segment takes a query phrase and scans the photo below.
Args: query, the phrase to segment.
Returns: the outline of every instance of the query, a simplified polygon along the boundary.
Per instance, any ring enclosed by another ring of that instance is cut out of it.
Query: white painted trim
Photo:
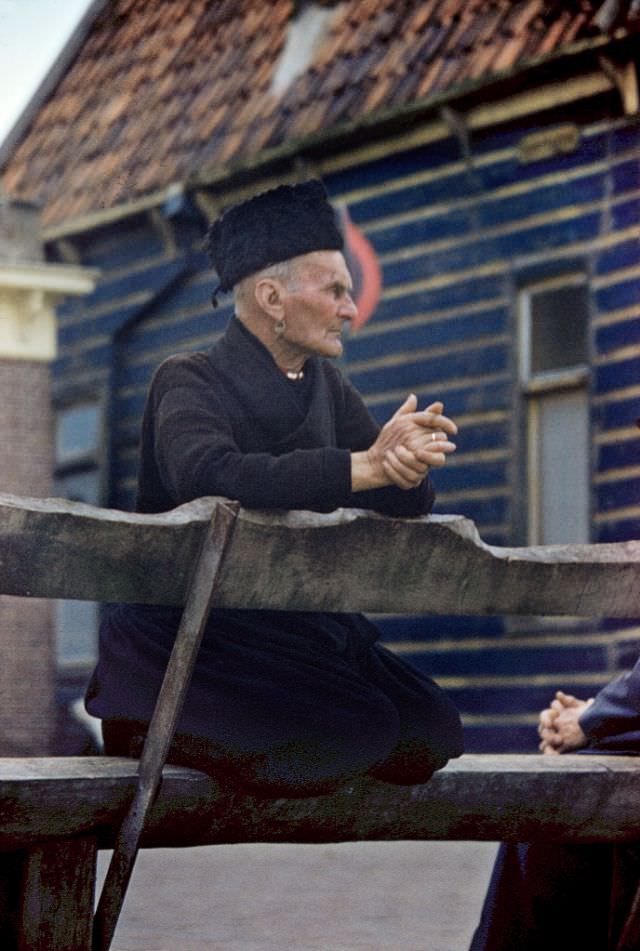
[[[100,271],[95,269],[66,265],[36,262],[30,263],[0,263],[0,288],[16,290],[40,290],[51,294],[68,295],[85,295],[94,290]]]

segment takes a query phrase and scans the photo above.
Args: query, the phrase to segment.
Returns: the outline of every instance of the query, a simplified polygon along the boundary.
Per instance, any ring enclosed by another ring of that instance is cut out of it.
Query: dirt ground
[[[365,842],[323,845],[251,844],[172,850],[147,850],[140,854],[114,941],[114,951],[465,951],[476,923],[496,848],[493,843],[421,842]],[[100,875],[104,874],[110,853],[100,853]]]

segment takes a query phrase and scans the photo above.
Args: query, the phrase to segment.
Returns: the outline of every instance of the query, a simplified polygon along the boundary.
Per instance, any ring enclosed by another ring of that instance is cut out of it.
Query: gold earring
[[[284,320],[279,320],[275,325],[274,329],[277,336],[281,336],[285,332],[286,328],[286,324]]]

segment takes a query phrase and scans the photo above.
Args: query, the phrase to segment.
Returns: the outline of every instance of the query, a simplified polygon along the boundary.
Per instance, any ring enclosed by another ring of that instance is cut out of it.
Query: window
[[[588,348],[588,289],[584,275],[572,274],[524,288],[519,296],[520,339],[520,378],[526,405],[526,424],[527,542],[532,545],[586,543],[590,540],[590,445],[588,388],[589,371]]]
[[[99,462],[102,416],[100,404],[95,401],[85,401],[69,407],[60,408],[56,416],[56,468],[54,488],[56,496],[97,505],[100,501],[100,473]],[[95,661],[97,649],[98,607],[97,603],[71,600],[59,600],[56,604],[56,634],[58,666],[62,668],[83,668],[91,666]]]

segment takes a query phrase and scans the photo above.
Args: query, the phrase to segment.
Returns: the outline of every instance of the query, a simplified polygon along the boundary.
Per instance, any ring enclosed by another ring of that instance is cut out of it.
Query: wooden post
[[[5,877],[8,898],[12,894],[17,901],[8,918],[2,934],[4,948],[14,948],[18,951],[90,951],[96,871],[97,843],[95,836],[57,840],[34,846],[24,853],[13,853],[3,859],[6,868],[11,865],[13,874]]]

